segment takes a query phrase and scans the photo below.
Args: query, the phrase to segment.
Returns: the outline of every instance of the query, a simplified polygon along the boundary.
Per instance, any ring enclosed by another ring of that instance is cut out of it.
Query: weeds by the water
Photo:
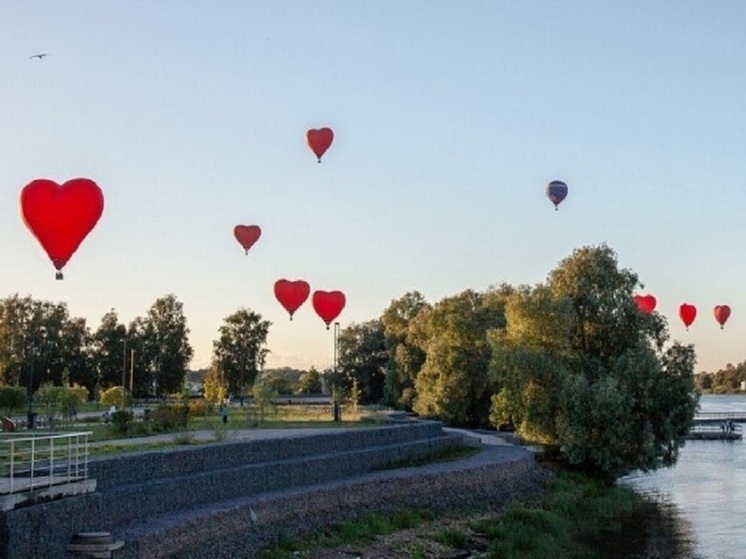
[[[432,511],[404,509],[392,515],[367,515],[354,520],[342,522],[308,539],[282,539],[273,547],[259,553],[259,559],[286,559],[303,555],[304,551],[352,545],[363,545],[379,537],[406,529],[422,527],[428,539],[456,550],[472,550],[478,548],[490,558],[501,559],[545,559],[549,557],[566,557],[580,559],[604,558],[599,542],[607,541],[621,536],[624,519],[644,505],[644,501],[627,487],[609,487],[578,475],[560,473],[548,483],[544,496],[539,501],[514,504],[502,513],[494,513],[485,518],[483,509],[478,520],[469,522],[468,518],[474,511],[460,513],[465,520],[462,530],[452,526],[424,530],[428,523],[436,521],[436,516]],[[426,558],[425,550],[416,543],[408,551],[411,557]]]
[[[278,538],[273,547],[260,551],[257,557],[261,559],[289,559],[295,557],[300,550],[340,546],[348,544],[364,544],[379,536],[418,526],[423,522],[432,521],[435,517],[434,512],[424,509],[407,509],[399,509],[393,515],[367,514],[355,520],[338,523],[325,531],[303,539],[293,539],[283,535]]]

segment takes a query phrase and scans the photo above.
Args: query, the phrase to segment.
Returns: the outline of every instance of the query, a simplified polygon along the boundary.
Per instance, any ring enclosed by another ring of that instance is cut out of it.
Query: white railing
[[[93,432],[80,432],[78,433],[52,434],[48,433],[30,435],[18,433],[3,433],[0,437],[0,494],[11,494],[81,481],[88,479],[89,437]]]

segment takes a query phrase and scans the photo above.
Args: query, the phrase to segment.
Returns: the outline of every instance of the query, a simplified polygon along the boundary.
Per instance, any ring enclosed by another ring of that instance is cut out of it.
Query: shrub
[[[151,418],[153,425],[154,431],[172,431],[186,428],[188,424],[189,412],[189,406],[183,405],[159,405],[151,414]]]
[[[208,402],[203,398],[189,402],[188,407],[190,416],[206,416],[208,411]]]
[[[133,422],[133,414],[130,412],[124,410],[120,410],[113,413],[111,417],[112,425],[112,429],[115,433],[120,434],[127,434],[128,430],[130,426]]]

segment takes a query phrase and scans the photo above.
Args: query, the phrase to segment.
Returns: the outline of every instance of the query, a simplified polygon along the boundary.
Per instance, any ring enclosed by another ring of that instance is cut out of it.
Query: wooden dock
[[[685,439],[690,440],[742,440],[743,436],[743,430],[741,425],[733,423],[731,429],[726,429],[724,424],[703,423],[695,424]]]

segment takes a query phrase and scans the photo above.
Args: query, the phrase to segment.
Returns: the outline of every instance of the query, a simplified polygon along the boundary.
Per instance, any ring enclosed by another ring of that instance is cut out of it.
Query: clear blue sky
[[[345,291],[349,303],[340,317],[341,326],[376,318],[392,300],[416,288],[432,303],[468,288],[482,290],[497,283],[536,284],[576,247],[606,242],[656,296],[674,339],[697,345],[699,371],[746,360],[746,281],[744,197],[746,182],[746,3],[739,1],[407,1],[138,1],[116,2],[52,0],[2,3],[0,16],[0,297],[17,293],[64,303],[94,330],[111,307],[125,323],[145,314],[156,298],[172,292],[183,303],[195,352],[192,367],[206,366],[221,321],[242,306],[271,321],[269,366],[330,366],[334,340],[307,302],[290,322],[271,290],[278,278],[306,279],[313,289]],[[55,281],[53,267],[18,215],[18,196],[23,185],[40,176],[62,182],[82,175],[98,182],[107,202],[101,221],[66,266],[64,281]],[[304,143],[306,129],[331,126],[337,137],[320,166]],[[261,225],[263,236],[246,257],[231,233],[236,224]],[[552,178],[567,181],[571,193],[556,213],[543,190]],[[697,305],[700,316],[687,333],[676,312],[683,301]],[[730,304],[734,313],[722,332],[711,315],[715,304]],[[51,54],[42,60],[28,58],[39,51]]]

